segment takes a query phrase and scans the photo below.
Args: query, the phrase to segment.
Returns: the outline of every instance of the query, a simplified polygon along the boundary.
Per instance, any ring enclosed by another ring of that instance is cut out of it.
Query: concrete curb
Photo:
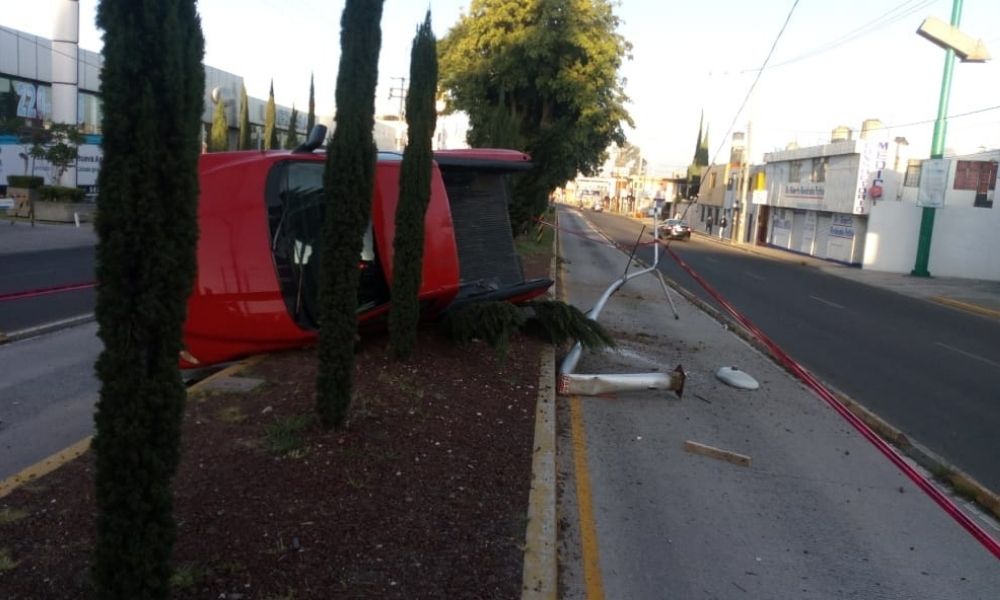
[[[522,582],[522,600],[556,600],[558,592],[558,583],[556,495],[556,458],[555,347],[549,347],[542,352],[536,409],[532,465],[532,481],[529,496]],[[557,273],[559,232],[558,227],[558,213],[556,213],[553,246],[553,255],[550,265],[550,278],[558,285]],[[559,297],[551,290],[548,297]]]
[[[539,381],[539,391],[536,412],[532,466],[532,479],[529,501],[522,585],[522,600],[554,600],[557,596],[557,584],[558,576],[557,559],[555,448],[555,426],[556,418],[555,395],[555,347],[550,347],[543,351]]]
[[[0,344],[9,343],[64,329],[92,322],[96,317],[91,313],[52,322],[37,326],[7,333],[0,331]]]
[[[927,298],[930,301],[970,313],[985,317],[996,319],[1000,319],[1000,310],[996,310],[944,296],[932,296]]]
[[[54,471],[85,453],[89,449],[93,435],[87,437],[1,481],[0,482],[0,498],[7,496],[21,486]],[[209,382],[233,375],[244,369],[259,363],[267,355],[255,355],[234,364],[194,384],[187,389],[188,398]]]

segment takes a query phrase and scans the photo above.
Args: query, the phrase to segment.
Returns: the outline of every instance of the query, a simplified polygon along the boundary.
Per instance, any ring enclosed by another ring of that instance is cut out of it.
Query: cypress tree
[[[406,115],[408,130],[408,140],[400,167],[399,196],[395,219],[394,260],[392,291],[392,305],[389,322],[392,349],[397,358],[407,358],[412,354],[416,341],[419,316],[418,294],[421,282],[425,215],[430,196],[433,153],[432,140],[436,124],[437,57],[436,42],[431,26],[431,15],[429,9],[424,22],[418,29],[412,45],[410,68],[410,85],[406,100]]]
[[[273,79],[270,86],[269,97],[266,106],[265,113],[264,136],[264,150],[279,149],[278,136],[276,124],[276,106],[274,96]]]
[[[96,22],[104,31],[104,63],[101,76],[103,161],[99,175],[96,318],[104,348],[94,367],[101,383],[92,447],[95,454],[96,537],[92,575],[96,598],[167,598],[169,594],[170,558],[176,534],[170,482],[180,459],[180,428],[186,392],[178,370],[178,357],[182,347],[181,328],[196,269],[198,163],[205,80],[203,64],[204,42],[194,0],[164,0],[138,3],[127,0],[101,0]]]
[[[229,128],[223,100],[221,95],[215,105],[211,133],[208,143],[208,152],[220,152],[228,150],[228,134]]]
[[[293,149],[299,144],[297,130],[297,124],[298,114],[294,104],[291,111],[289,125],[284,147],[287,149]]]
[[[324,427],[342,426],[350,404],[354,364],[354,340],[357,330],[357,296],[359,277],[358,262],[362,249],[363,235],[369,221],[377,155],[373,136],[374,122],[374,103],[381,36],[380,24],[384,0],[346,0],[341,20],[341,54],[336,86],[336,127],[328,146],[324,182],[326,196],[321,259],[319,359],[320,365],[317,381],[317,409]]]
[[[306,127],[306,135],[311,134],[312,130],[316,123],[314,92],[314,77],[311,72],[310,81],[310,89],[307,120]]]
[[[241,86],[241,94],[239,120],[239,130],[237,148],[239,150],[247,150],[251,149],[251,131],[249,119],[248,99],[245,84]]]

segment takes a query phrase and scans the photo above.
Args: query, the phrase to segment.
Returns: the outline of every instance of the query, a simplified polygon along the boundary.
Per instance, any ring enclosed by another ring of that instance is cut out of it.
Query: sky
[[[622,22],[619,31],[632,45],[631,57],[621,71],[635,128],[626,130],[629,141],[638,146],[655,172],[666,175],[683,169],[693,158],[701,111],[708,126],[710,157],[725,162],[729,153],[727,131],[746,131],[750,123],[750,151],[753,161],[794,141],[802,147],[828,141],[833,128],[844,124],[857,132],[866,118],[880,119],[890,130],[890,138],[906,137],[913,157],[928,157],[940,91],[945,52],[914,32],[926,16],[949,20],[953,2],[945,0],[706,0],[698,1],[622,0],[614,5]],[[272,77],[278,103],[307,107],[310,72],[315,74],[317,112],[332,114],[339,49],[339,22],[344,0],[202,0],[197,4],[206,41],[205,64],[243,76],[250,95],[265,99]],[[996,60],[983,64],[955,63],[948,112],[950,118],[945,147],[962,154],[1000,146],[1000,8],[998,0],[965,0],[960,29],[984,41]],[[376,106],[379,114],[395,114],[399,108],[398,93],[390,100],[390,92],[407,76],[411,40],[429,7],[436,36],[443,37],[470,5],[470,0],[385,0]],[[0,0],[0,25],[51,38],[51,0]],[[102,37],[94,24],[97,0],[80,0],[80,47],[100,51]],[[751,95],[747,94],[773,43],[775,48]],[[795,3],[784,32],[777,36]]]

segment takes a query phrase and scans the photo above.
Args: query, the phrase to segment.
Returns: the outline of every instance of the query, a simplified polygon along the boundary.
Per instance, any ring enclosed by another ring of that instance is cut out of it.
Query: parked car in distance
[[[667,219],[660,227],[660,234],[661,238],[670,239],[680,239],[685,240],[691,238],[691,229],[687,220],[675,219]]]
[[[598,196],[593,202],[591,209],[596,212],[602,212],[604,208],[603,202]]]

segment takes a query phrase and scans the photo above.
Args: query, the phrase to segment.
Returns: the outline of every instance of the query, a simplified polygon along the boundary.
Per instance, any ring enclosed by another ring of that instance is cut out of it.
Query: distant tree
[[[248,98],[245,85],[241,85],[241,93],[239,119],[239,128],[237,150],[247,150],[251,149],[251,128],[249,118]]]
[[[699,121],[698,139],[697,139],[695,152],[692,161],[687,170],[686,191],[688,197],[693,197],[698,195],[700,191],[701,178],[709,163],[708,131],[704,124],[704,112],[702,111]]]
[[[224,101],[221,94],[215,104],[211,133],[208,143],[208,152],[222,152],[228,150],[228,141],[229,127],[225,109]]]
[[[418,29],[412,44],[410,64],[410,84],[406,100],[406,114],[408,137],[400,168],[399,197],[395,218],[394,259],[392,290],[392,305],[389,317],[391,344],[396,358],[408,358],[415,349],[419,315],[418,293],[420,289],[423,257],[425,214],[430,197],[433,154],[432,141],[436,125],[437,58],[436,53],[436,39],[431,28],[431,14],[428,9],[424,22]]]
[[[98,4],[97,25],[105,31],[100,95],[103,103],[103,162],[98,176],[96,321],[103,346],[95,367],[101,385],[95,418],[96,434],[91,444],[95,455],[96,536],[92,572],[95,599],[166,599],[170,594],[170,559],[177,529],[172,516],[171,480],[180,460],[180,428],[186,392],[177,366],[182,348],[181,329],[196,269],[198,174],[205,77],[203,64],[204,42],[194,0],[161,0],[157,2],[103,0]]]
[[[308,136],[312,131],[316,123],[315,104],[314,81],[314,77],[311,72],[310,81],[310,89],[306,127],[306,135]]]
[[[298,113],[293,103],[293,106],[291,111],[289,124],[284,146],[287,149],[295,149],[299,144],[299,140],[297,130],[297,125]]]
[[[610,0],[473,0],[469,10],[439,43],[442,87],[449,92],[451,107],[466,111],[471,122],[467,140],[474,146],[509,146],[530,152],[536,167],[519,179],[511,208],[512,227],[518,232],[546,208],[549,192],[581,173],[594,173],[604,160],[607,146],[625,143],[624,126],[633,124],[624,106],[627,100],[618,71],[632,47],[617,31],[619,22]]]
[[[63,175],[77,159],[79,153],[78,148],[85,140],[80,132],[78,126],[71,124],[54,123],[47,128],[40,127],[28,128],[26,141],[31,144],[27,152],[33,158],[47,161],[52,166],[51,183],[56,184],[60,183]]]
[[[273,85],[273,79],[270,86],[269,96],[265,110],[264,137],[264,149],[268,150],[280,148],[276,123],[276,106]]]
[[[341,20],[341,53],[336,86],[336,127],[328,146],[324,182],[326,196],[321,258],[319,359],[320,367],[317,379],[317,409],[324,427],[338,427],[342,425],[350,405],[354,365],[354,340],[357,330],[358,261],[362,250],[363,236],[370,217],[377,154],[373,137],[378,58],[381,44],[380,23],[384,0],[346,0]]]

